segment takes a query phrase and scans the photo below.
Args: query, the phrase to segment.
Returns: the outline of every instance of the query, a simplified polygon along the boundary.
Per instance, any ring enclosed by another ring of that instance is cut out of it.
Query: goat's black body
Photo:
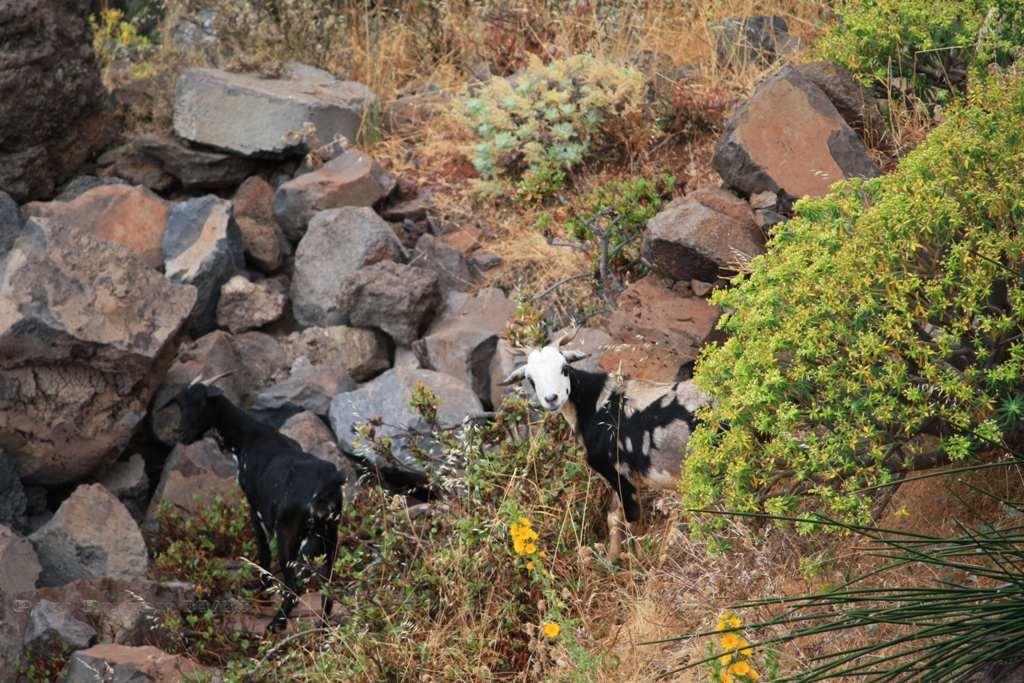
[[[208,429],[216,429],[223,445],[237,461],[239,483],[248,501],[261,567],[271,572],[271,555],[269,538],[276,538],[280,571],[287,589],[280,609],[268,630],[282,629],[297,599],[300,583],[314,572],[322,579],[328,578],[335,557],[344,477],[334,465],[305,452],[298,443],[252,417],[234,405],[217,390],[210,390],[206,400],[189,400],[192,415],[182,415],[194,440]],[[310,561],[321,554],[325,559],[319,570],[311,570]],[[325,615],[331,613],[332,601],[325,596],[322,604]],[[195,387],[185,391],[199,391]]]
[[[585,446],[588,464],[606,479],[621,502],[627,522],[634,522],[639,516],[639,507],[636,496],[636,481],[647,479],[652,469],[651,445],[659,431],[682,421],[692,430],[695,426],[695,416],[680,403],[674,392],[678,384],[672,385],[665,395],[671,400],[655,402],[638,410],[631,410],[626,406],[627,396],[620,390],[608,388],[610,377],[607,373],[595,373],[569,368],[570,392],[569,401],[575,410],[576,428]]]

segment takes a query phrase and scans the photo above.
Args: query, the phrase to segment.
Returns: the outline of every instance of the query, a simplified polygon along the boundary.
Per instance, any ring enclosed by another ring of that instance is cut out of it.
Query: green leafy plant
[[[867,85],[889,89],[895,79],[902,79],[908,91],[931,100],[944,100],[949,92],[962,90],[968,73],[981,74],[990,63],[1005,65],[1019,55],[1024,41],[1024,3],[1019,0],[955,0],[937,3],[920,0],[846,0],[836,9],[839,20],[818,42],[817,49],[822,56],[847,67]]]
[[[99,15],[90,17],[89,21],[93,31],[93,48],[102,67],[106,67],[115,61],[121,59],[128,60],[134,63],[133,69],[137,78],[141,77],[147,66],[142,60],[151,52],[153,47],[149,38],[141,34],[135,23],[127,18],[120,9],[104,9]]]
[[[582,54],[544,64],[535,57],[528,68],[513,79],[495,78],[465,101],[463,119],[477,140],[472,149],[472,162],[486,184],[481,189],[500,192],[507,187],[506,181],[522,178],[519,190],[520,198],[537,199],[556,191],[564,184],[564,174],[603,148],[629,148],[651,135],[652,127],[644,106],[645,84],[642,74],[587,54]]]
[[[842,521],[870,520],[872,497],[862,489],[891,481],[894,472],[964,458],[1015,437],[1005,418],[1016,413],[1024,370],[1024,180],[1024,79],[1011,73],[980,88],[887,177],[839,183],[826,197],[798,202],[795,218],[777,229],[766,254],[753,260],[733,288],[716,294],[714,300],[727,312],[721,325],[731,338],[704,350],[694,379],[716,399],[692,438],[681,487],[689,506],[788,514],[795,510],[824,510]],[[696,518],[695,530],[717,524],[714,518]],[[800,532],[816,528],[812,523],[798,522]]]
[[[605,286],[612,275],[620,280],[644,275],[647,271],[641,259],[641,244],[646,221],[655,215],[672,195],[676,178],[668,172],[650,179],[642,178],[609,181],[597,187],[579,202],[564,225],[567,233],[584,244],[593,255],[595,270]]]

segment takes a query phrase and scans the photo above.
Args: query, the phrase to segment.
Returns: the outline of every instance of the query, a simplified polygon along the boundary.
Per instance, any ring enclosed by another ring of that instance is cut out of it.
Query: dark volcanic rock
[[[50,198],[55,187],[105,144],[108,138],[104,111],[106,96],[91,43],[91,34],[87,20],[91,4],[85,0],[0,0],[0,170],[0,189],[20,201]]]
[[[343,281],[339,297],[339,309],[347,313],[348,320],[354,325],[381,329],[399,344],[408,346],[421,335],[441,303],[441,296],[438,275],[424,268],[385,261],[361,268]]]
[[[359,150],[350,149],[314,171],[300,175],[280,186],[274,195],[273,208],[278,222],[287,237],[294,241],[300,240],[312,218],[319,211],[343,207],[364,207],[371,206],[392,192],[397,182],[375,160]]]
[[[341,325],[349,323],[348,309],[341,302],[341,294],[349,277],[365,266],[389,259],[404,260],[404,251],[388,225],[369,208],[346,207],[321,212],[315,215],[296,250],[294,272],[291,288],[293,312],[297,322],[304,327]]]
[[[189,335],[196,338],[216,328],[216,313],[222,285],[244,266],[244,255],[239,228],[233,219],[231,203],[211,194],[172,205],[163,242],[166,275],[171,281],[196,286],[198,300],[188,326]]]

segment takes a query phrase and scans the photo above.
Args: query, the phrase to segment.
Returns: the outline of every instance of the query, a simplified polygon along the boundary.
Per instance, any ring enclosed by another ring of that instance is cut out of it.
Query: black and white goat
[[[571,367],[572,363],[588,356],[584,352],[559,349],[575,335],[571,332],[552,344],[529,352],[526,364],[513,371],[502,383],[506,385],[525,379],[531,385],[541,406],[551,412],[560,411],[585,445],[588,464],[609,483],[614,494],[607,519],[609,530],[609,558],[615,559],[621,551],[623,525],[627,530],[638,517],[637,485],[644,484],[657,488],[672,488],[677,484],[690,436],[696,424],[695,415],[710,399],[691,381],[663,384],[623,379],[615,375],[591,372]]]
[[[305,452],[297,442],[252,417],[234,405],[214,383],[220,376],[207,380],[198,378],[167,403],[177,403],[180,413],[181,443],[193,443],[211,428],[216,430],[224,447],[231,453],[238,465],[238,481],[248,501],[253,529],[256,538],[259,564],[266,572],[271,573],[271,555],[269,537],[276,538],[280,571],[286,588],[280,609],[266,630],[272,633],[283,629],[298,597],[301,583],[315,574],[320,581],[328,579],[335,557],[342,500],[342,487],[346,477],[332,464]],[[325,595],[322,600],[323,616],[330,615],[334,602]],[[325,559],[319,570],[312,567],[312,559],[323,555]]]

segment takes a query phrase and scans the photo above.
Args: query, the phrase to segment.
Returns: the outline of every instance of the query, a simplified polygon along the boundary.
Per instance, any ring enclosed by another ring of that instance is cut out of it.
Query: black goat
[[[614,492],[608,518],[610,543],[609,558],[615,558],[620,552],[624,512],[626,528],[639,517],[637,485],[642,483],[657,488],[674,488],[677,484],[690,435],[697,424],[695,415],[710,399],[691,381],[662,384],[633,380],[625,381],[607,373],[593,373],[571,367],[570,363],[586,357],[583,352],[559,350],[561,345],[570,339],[569,335],[548,346],[529,353],[527,364],[514,370],[501,384],[507,384],[526,379],[534,390],[541,406],[549,411],[560,411],[582,440],[586,450],[588,464],[608,482]]]
[[[297,442],[255,419],[234,405],[211,381],[197,379],[168,402],[177,404],[180,412],[181,443],[192,443],[213,428],[238,465],[238,481],[247,499],[257,544],[259,565],[267,572],[271,572],[271,553],[268,537],[276,537],[280,571],[287,589],[279,611],[268,627],[268,633],[283,629],[298,597],[301,583],[315,573],[320,580],[328,579],[335,558],[343,488],[345,477],[334,465],[305,452]],[[323,615],[329,615],[333,606],[333,600],[325,595],[322,601]],[[318,571],[312,567],[311,560],[321,555],[326,558]]]

